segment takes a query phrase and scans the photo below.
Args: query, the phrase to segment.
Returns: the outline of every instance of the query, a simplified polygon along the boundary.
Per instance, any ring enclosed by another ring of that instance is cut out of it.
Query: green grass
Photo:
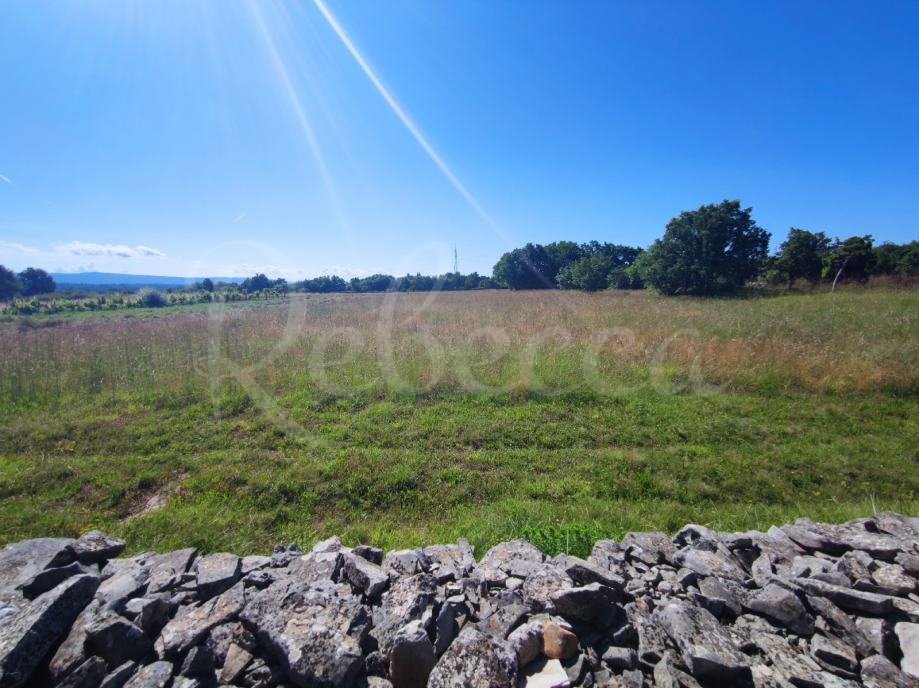
[[[308,297],[280,307],[245,305],[218,319],[199,312],[118,321],[93,319],[36,329],[0,324],[0,443],[0,532],[2,541],[98,528],[126,537],[133,551],[195,545],[208,551],[266,552],[276,542],[310,543],[331,534],[388,548],[469,538],[480,552],[500,540],[524,535],[549,552],[587,553],[593,541],[638,529],[674,530],[689,521],[726,529],[764,528],[802,515],[837,521],[889,508],[916,514],[919,503],[919,397],[917,393],[919,294],[874,290],[747,300],[664,299],[650,294],[445,293],[424,307],[424,295],[400,296],[393,305],[380,296]],[[590,337],[615,326],[620,342],[596,347]],[[152,496],[160,496],[166,506],[137,516]],[[481,327],[500,328],[505,336],[478,333]],[[597,366],[583,365],[592,350]]]

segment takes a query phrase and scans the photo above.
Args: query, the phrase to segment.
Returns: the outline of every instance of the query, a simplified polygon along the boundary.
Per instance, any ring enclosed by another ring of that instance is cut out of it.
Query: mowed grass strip
[[[4,542],[31,536],[78,533],[93,526],[127,537],[133,550],[196,545],[207,551],[265,552],[278,541],[309,543],[336,532],[350,541],[397,547],[468,537],[480,550],[500,540],[524,535],[548,551],[586,552],[595,538],[620,536],[629,529],[674,529],[691,520],[730,529],[762,527],[802,515],[836,520],[887,508],[916,513],[919,487],[917,369],[919,299],[913,292],[872,290],[745,300],[666,299],[645,293],[561,294],[499,292],[426,295],[316,297],[216,313],[180,313],[148,319],[89,319],[44,327],[0,326],[0,533]]]

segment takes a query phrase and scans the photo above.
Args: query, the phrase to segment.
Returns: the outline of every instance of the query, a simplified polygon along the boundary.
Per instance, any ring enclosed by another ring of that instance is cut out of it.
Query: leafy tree
[[[5,300],[10,299],[18,293],[20,286],[16,276],[14,272],[1,265],[0,266],[0,300]]]
[[[552,288],[556,287],[554,270],[556,264],[544,247],[538,244],[527,243],[524,247],[513,250],[502,255],[493,269],[493,277],[495,281],[514,290],[525,289],[541,289]]]
[[[251,293],[261,291],[272,287],[272,282],[264,273],[259,273],[253,276],[245,278],[240,285],[240,290],[246,293]]]
[[[41,294],[50,293],[54,291],[56,287],[54,280],[45,270],[30,267],[19,273],[19,281],[21,285],[21,291],[24,296],[31,296]]]
[[[719,204],[704,205],[694,211],[685,211],[668,223],[663,237],[655,241],[643,262],[644,279],[661,292],[668,295],[683,294],[709,295],[738,289],[756,275],[767,254],[769,233],[757,225],[751,216],[752,208],[742,209],[739,201],[725,201]]]
[[[871,235],[849,237],[841,243],[837,242],[832,251],[824,260],[823,276],[834,280],[841,270],[841,276],[863,282],[867,280],[875,263],[876,258],[873,249],[873,240]]]
[[[140,292],[138,300],[138,304],[143,307],[150,308],[158,308],[168,306],[168,299],[159,291],[149,289],[145,289]]]
[[[790,285],[797,279],[805,279],[815,282],[819,280],[822,274],[824,261],[831,249],[831,240],[822,232],[813,232],[796,228],[791,228],[787,238],[780,246],[779,251],[772,265],[776,277],[785,281]]]
[[[209,278],[204,278],[201,283],[201,289],[207,292],[214,292],[214,285],[213,281]]]
[[[887,242],[873,248],[875,263],[872,274],[887,274],[909,276],[919,275],[919,241],[914,241],[910,243],[900,245]]]
[[[583,247],[575,242],[569,241],[561,241],[548,244],[544,248],[549,264],[549,266],[545,274],[555,282],[558,274],[561,270],[584,257]]]
[[[350,282],[350,290],[354,292],[380,292],[387,291],[396,280],[391,275],[379,274],[375,274],[370,276],[362,278],[352,278]]]
[[[613,260],[610,256],[602,254],[594,254],[576,261],[563,268],[558,274],[557,278],[558,286],[563,289],[577,289],[587,291],[595,291],[607,288],[609,284],[609,275],[613,267]]]

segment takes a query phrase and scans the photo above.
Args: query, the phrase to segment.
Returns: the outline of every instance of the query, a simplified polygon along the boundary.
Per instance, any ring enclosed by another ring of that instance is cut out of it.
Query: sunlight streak
[[[334,212],[340,226],[349,241],[352,237],[350,225],[347,220],[336,189],[318,140],[283,59],[259,8],[257,0],[251,0],[248,4],[250,11],[254,18],[267,49],[272,64],[283,87],[284,91],[317,165],[325,187],[332,203]]]
[[[313,0],[315,5],[369,80],[397,117],[433,162],[456,190],[480,217],[509,244],[512,243],[510,237],[497,221],[488,213],[477,199],[458,178],[403,109],[399,103],[386,87],[356,47],[323,0]]]

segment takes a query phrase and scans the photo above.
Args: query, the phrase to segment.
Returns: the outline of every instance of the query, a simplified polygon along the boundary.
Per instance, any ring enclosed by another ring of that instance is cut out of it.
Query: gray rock
[[[353,588],[361,592],[369,599],[378,598],[389,585],[389,578],[382,568],[371,562],[350,552],[342,553],[341,577],[349,582]]]
[[[900,667],[902,672],[907,676],[913,679],[919,679],[919,624],[913,623],[899,622],[894,627],[894,631],[899,641],[899,645],[903,656]]]
[[[153,652],[153,642],[144,634],[142,630],[124,618],[109,612],[94,620],[89,625],[86,631],[86,646],[95,654],[105,659],[109,666],[117,666],[127,661],[141,662]]]
[[[456,544],[428,546],[423,548],[422,552],[429,562],[428,566],[430,571],[436,575],[439,580],[449,579],[456,580],[469,576],[476,564],[471,546],[465,539],[461,539]]]
[[[213,678],[215,669],[214,657],[212,651],[205,646],[196,646],[189,651],[181,665],[180,674],[186,677],[192,677]]]
[[[487,551],[479,564],[478,568],[489,586],[502,585],[507,577],[511,576],[525,579],[529,575],[539,569],[546,557],[531,544],[523,540],[515,540],[498,544]]]
[[[237,555],[228,553],[215,553],[199,558],[196,563],[196,576],[198,597],[202,600],[207,600],[231,588],[242,577],[241,566],[241,559]]]
[[[235,643],[231,643],[222,663],[222,667],[219,678],[222,683],[230,684],[235,682],[243,673],[253,658],[252,653],[248,650]]]
[[[895,557],[894,561],[901,566],[910,575],[914,577],[919,577],[919,554],[915,554],[907,552],[900,552]]]
[[[858,661],[852,648],[848,647],[837,641],[835,642],[821,635],[815,635],[811,640],[811,653],[820,665],[832,672],[850,679],[857,678]]]
[[[171,663],[164,661],[159,661],[142,667],[124,684],[124,688],[165,688],[171,682],[173,667]]]
[[[667,535],[661,532],[646,532],[640,533],[630,532],[625,535],[622,541],[621,546],[629,557],[643,562],[649,565],[654,565],[664,563],[668,564],[672,562],[677,549]]]
[[[241,619],[256,635],[268,650],[273,659],[282,666],[290,681],[299,686],[343,686],[353,681],[363,669],[361,644],[369,625],[369,616],[357,598],[346,589],[325,580],[310,584],[300,582],[279,580],[266,589],[255,594],[242,612]]]
[[[89,531],[76,540],[70,547],[79,561],[85,564],[99,563],[118,556],[125,549],[125,542],[121,540],[104,534],[98,531]]]
[[[342,553],[338,551],[323,551],[319,552],[313,552],[295,559],[286,567],[291,577],[302,582],[310,583],[322,581],[331,581],[337,579],[342,565]]]
[[[303,552],[297,544],[292,543],[287,545],[276,545],[269,560],[269,565],[273,568],[283,568],[288,566],[296,559],[303,556]],[[329,540],[318,544],[313,548],[313,552],[326,551],[338,551],[342,548],[340,539],[336,537]]]
[[[387,573],[399,576],[410,576],[428,571],[431,562],[421,549],[407,549],[405,550],[396,550],[387,553],[383,560],[382,567]]]
[[[211,629],[236,618],[246,604],[246,594],[241,582],[222,594],[172,619],[163,627],[158,641],[162,648],[162,657],[175,658],[200,642]]]
[[[561,567],[552,562],[546,562],[538,566],[522,583],[519,587],[524,603],[535,610],[541,611],[551,606],[551,598],[554,593],[572,588],[574,583]],[[508,581],[520,579],[508,578],[505,582],[506,587]]]
[[[558,591],[550,596],[555,611],[565,619],[592,622],[607,618],[610,611],[622,598],[621,594],[612,588],[597,583]]]
[[[28,585],[34,578],[46,569],[67,565],[75,559],[71,546],[75,540],[67,538],[39,538],[6,545],[0,552],[0,603],[20,598],[17,589]]]
[[[150,598],[144,597],[130,599],[124,606],[124,612],[131,617],[134,623],[150,637],[156,636],[168,620],[171,606],[167,600],[158,597]]]
[[[861,634],[866,640],[868,647],[859,652],[863,657],[878,653],[888,658],[895,658],[899,652],[899,645],[894,632],[894,624],[885,619],[868,617],[857,617],[854,623]]]
[[[653,672],[654,684],[656,688],[702,688],[700,684],[693,677],[688,675],[676,666],[675,659],[672,652],[667,651],[659,662],[654,667]]]
[[[516,603],[502,606],[478,623],[479,630],[500,639],[506,639],[511,632],[524,621],[531,611],[529,607]]]
[[[395,688],[425,688],[428,678],[435,663],[435,656],[434,647],[419,620],[407,623],[395,636],[390,654],[390,680]]]
[[[352,549],[352,553],[376,565],[381,565],[383,560],[384,553],[382,549],[366,545],[358,545]]]
[[[808,605],[816,615],[815,628],[825,634],[838,638],[847,644],[853,647],[859,656],[864,657],[874,653],[874,649],[862,631],[852,618],[827,599],[808,595],[807,600]]]
[[[14,614],[8,616],[0,628],[0,688],[10,688],[24,684],[34,670],[45,658],[48,653],[66,634],[84,607],[90,602],[99,582],[98,576],[80,575],[66,580],[56,587],[28,603],[23,603]]]
[[[107,674],[100,683],[99,688],[123,688],[128,681],[136,672],[138,668],[137,664],[133,662],[126,662],[120,665]]]
[[[679,603],[671,603],[655,611],[654,616],[680,651],[683,663],[694,677],[716,680],[728,679],[749,672],[749,663],[745,656],[737,649],[732,639],[711,614],[703,609]]]
[[[381,655],[387,662],[392,642],[401,627],[412,620],[420,620],[425,627],[434,621],[434,606],[436,595],[436,585],[433,577],[428,574],[419,574],[394,580],[388,591],[383,594],[380,604],[373,608],[373,628],[371,633],[378,643]]]
[[[85,646],[88,627],[99,613],[102,605],[96,600],[91,600],[87,606],[80,612],[70,629],[69,633],[57,649],[49,665],[48,672],[50,678],[54,681],[58,681],[84,661],[86,656]]]
[[[532,620],[527,623],[519,626],[510,633],[507,638],[517,657],[519,667],[525,667],[539,656],[543,647],[543,637],[544,623],[540,620]]]
[[[525,667],[522,671],[517,684],[519,688],[568,688],[571,684],[569,674],[558,659],[542,658]]]
[[[515,688],[517,680],[518,670],[516,655],[508,643],[489,634],[483,633],[473,626],[467,626],[438,661],[430,675],[428,683],[428,688]]]
[[[241,558],[241,568],[240,572],[243,577],[250,573],[264,569],[270,566],[272,558],[260,555],[249,555]]]
[[[457,595],[449,598],[442,604],[435,621],[435,654],[439,657],[458,634],[463,623],[470,613],[466,603],[466,598],[462,595]]]
[[[106,676],[108,670],[105,661],[99,657],[91,657],[82,663],[62,680],[56,684],[56,688],[97,688]]]
[[[171,589],[181,582],[182,578],[190,568],[197,553],[196,548],[186,548],[167,553],[156,555],[148,561],[149,575],[148,593],[158,593]]]
[[[745,600],[744,607],[750,611],[757,613],[799,635],[811,635],[814,631],[814,618],[806,609],[796,594],[776,584],[769,583],[766,587],[756,591]]]
[[[27,599],[33,599],[39,595],[50,590],[68,578],[77,575],[84,574],[97,575],[96,567],[90,568],[78,562],[73,562],[63,566],[48,568],[38,573],[30,581],[18,587]]]
[[[741,583],[747,576],[746,572],[734,561],[730,554],[716,548],[712,549],[695,546],[688,546],[678,551],[674,556],[674,561],[677,566],[687,568],[701,576],[713,576]]]
[[[809,594],[818,596],[825,597],[843,609],[857,613],[880,616],[890,613],[893,609],[893,602],[891,597],[857,590],[827,583],[810,578],[811,579],[798,579],[794,582]]]
[[[908,688],[915,686],[915,682],[911,680],[900,671],[895,664],[885,657],[880,655],[873,655],[861,661],[860,674],[862,684],[868,688]]]
[[[701,601],[703,606],[715,616],[721,617],[727,614],[736,617],[742,613],[742,602],[745,598],[745,591],[735,582],[714,577],[706,577],[698,581],[699,590],[697,602]]]
[[[613,670],[618,673],[622,671],[637,668],[638,664],[638,656],[636,650],[632,648],[615,646],[611,646],[606,648],[602,655],[602,661]]]
[[[138,566],[120,571],[102,581],[96,593],[96,598],[104,604],[116,609],[121,609],[131,598],[141,595],[146,591],[149,572],[147,568],[142,566]]]
[[[562,555],[557,558],[557,566],[577,585],[587,585],[593,583],[598,583],[614,589],[623,590],[625,585],[625,578],[607,569],[585,560],[569,555]]]
[[[904,596],[916,591],[917,581],[911,575],[907,574],[903,567],[898,564],[880,564],[872,573],[872,579],[878,587],[880,592],[893,595]]]

